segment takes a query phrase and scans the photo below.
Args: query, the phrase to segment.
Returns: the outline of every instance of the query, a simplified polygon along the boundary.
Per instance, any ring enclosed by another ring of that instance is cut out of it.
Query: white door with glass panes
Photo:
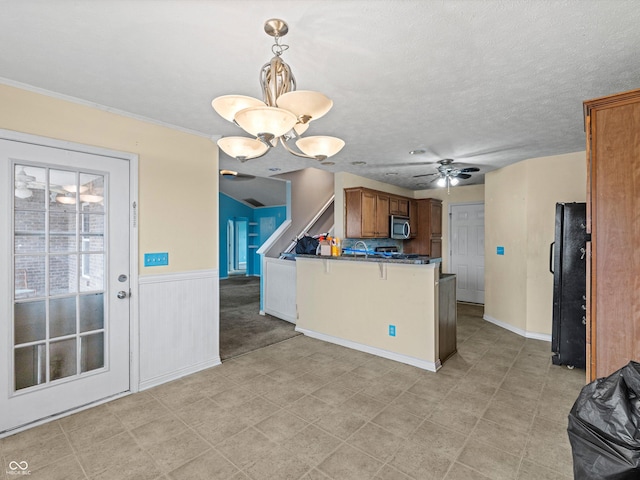
[[[3,139],[0,143],[0,253],[4,267],[0,283],[0,434],[126,391],[130,390],[129,230],[129,160]]]

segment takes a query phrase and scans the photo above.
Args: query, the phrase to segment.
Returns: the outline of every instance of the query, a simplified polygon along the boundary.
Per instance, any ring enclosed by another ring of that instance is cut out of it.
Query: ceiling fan
[[[412,176],[415,178],[431,176],[435,176],[437,177],[430,181],[437,181],[439,187],[448,187],[457,185],[461,179],[465,180],[471,178],[471,173],[480,171],[479,167],[469,167],[459,168],[453,165],[454,160],[448,158],[446,159],[442,159],[437,162],[439,165],[437,168],[437,172],[426,174],[416,175]]]

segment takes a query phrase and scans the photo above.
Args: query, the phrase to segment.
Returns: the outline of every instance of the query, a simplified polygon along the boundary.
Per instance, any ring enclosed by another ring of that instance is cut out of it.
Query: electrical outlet
[[[389,336],[394,337],[396,336],[396,326],[394,325],[389,325],[388,330],[389,328]]]
[[[144,267],[163,266],[168,266],[168,252],[163,252],[161,253],[144,253]]]

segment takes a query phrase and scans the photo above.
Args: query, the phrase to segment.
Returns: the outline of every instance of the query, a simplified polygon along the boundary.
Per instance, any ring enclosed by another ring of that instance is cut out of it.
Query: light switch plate
[[[168,252],[162,252],[160,253],[144,253],[144,267],[163,266],[168,266]]]

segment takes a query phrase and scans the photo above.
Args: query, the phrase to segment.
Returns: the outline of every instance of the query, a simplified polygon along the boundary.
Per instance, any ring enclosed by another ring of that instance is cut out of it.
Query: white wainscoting
[[[200,271],[144,276],[139,277],[140,371],[140,391],[221,363],[219,353],[219,270],[204,270]]]
[[[268,314],[292,323],[296,323],[297,318],[296,305],[296,262],[292,260],[287,260],[268,257],[263,256],[263,283],[264,289],[263,308],[264,312]]]

